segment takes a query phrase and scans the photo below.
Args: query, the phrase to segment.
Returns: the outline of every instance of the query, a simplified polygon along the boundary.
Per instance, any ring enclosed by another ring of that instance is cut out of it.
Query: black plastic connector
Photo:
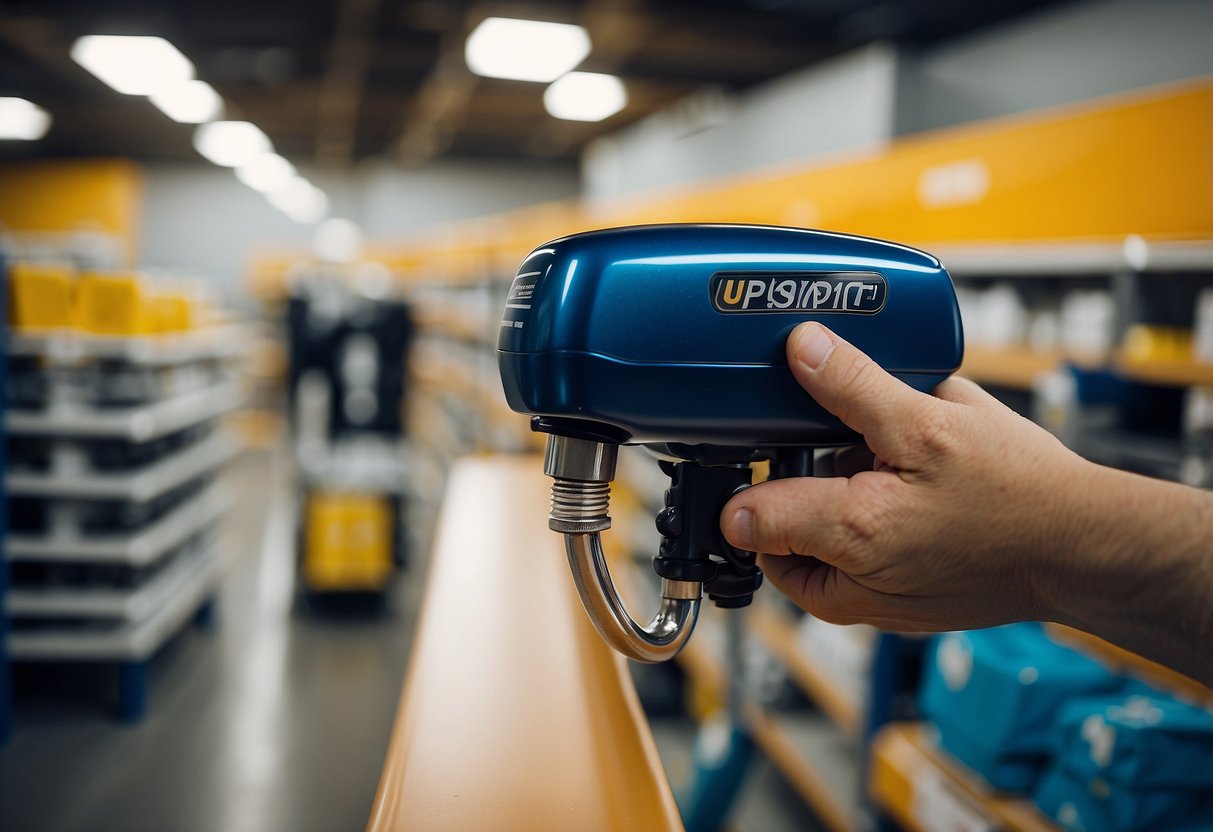
[[[665,507],[656,517],[656,527],[663,537],[658,556],[653,563],[654,571],[661,577],[674,580],[702,582],[709,597],[720,607],[733,608],[748,605],[762,581],[762,572],[757,568],[755,553],[736,550],[726,542],[719,528],[719,515],[726,502],[740,490],[750,485],[751,471],[747,466],[707,467],[694,462],[674,463],[663,461],[660,466],[671,479],[671,487],[665,492]]]

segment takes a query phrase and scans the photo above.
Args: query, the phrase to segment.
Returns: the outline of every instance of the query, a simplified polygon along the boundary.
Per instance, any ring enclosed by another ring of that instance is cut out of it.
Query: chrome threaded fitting
[[[610,483],[584,482],[558,478],[553,481],[549,528],[560,533],[577,534],[599,532],[610,527],[609,507]]]
[[[562,436],[549,435],[545,458],[545,473],[553,478],[551,511],[549,517],[549,529],[566,534],[585,534],[602,531],[610,527],[609,509],[610,481],[614,479],[618,449],[618,445]]]

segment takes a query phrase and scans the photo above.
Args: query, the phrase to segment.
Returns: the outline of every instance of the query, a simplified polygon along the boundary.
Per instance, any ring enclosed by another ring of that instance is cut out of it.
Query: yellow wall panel
[[[1208,237],[1213,235],[1213,82],[1206,80],[1163,89],[910,137],[859,158],[737,177],[697,190],[637,197],[599,216],[614,223],[689,221],[758,222],[804,225],[917,242],[1005,241],[1119,237],[1130,234],[1154,237]]]
[[[22,162],[0,165],[0,223],[10,230],[30,232],[96,230],[119,236],[126,241],[128,251],[132,257],[136,249],[142,188],[141,172],[135,163],[122,159],[87,159]]]

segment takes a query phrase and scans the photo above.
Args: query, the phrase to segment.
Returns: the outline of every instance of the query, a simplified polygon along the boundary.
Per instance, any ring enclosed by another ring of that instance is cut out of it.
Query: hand
[[[1010,410],[969,381],[953,377],[937,387],[933,396],[918,392],[889,375],[860,351],[817,323],[798,326],[786,343],[790,371],[815,400],[864,437],[867,447],[838,455],[840,467],[861,471],[849,477],[785,479],[760,484],[733,498],[722,512],[722,530],[732,546],[762,552],[761,565],[772,583],[808,612],[836,623],[867,622],[890,630],[913,631],[971,628],[1050,616],[1040,584],[1057,571],[1083,528],[1082,494],[1073,494],[1097,467],[1079,458],[1044,430]]]
[[[798,326],[786,344],[790,369],[811,397],[864,437],[866,445],[837,456],[844,477],[780,479],[755,486],[734,497],[721,512],[722,531],[733,546],[763,552],[760,562],[773,584],[808,612],[835,623],[866,622],[893,631],[931,631],[976,628],[1020,620],[1057,621],[1089,631],[1213,686],[1213,494],[1100,466],[1081,459],[1038,426],[1009,410],[969,381],[952,377],[927,396],[891,377],[859,351],[817,323]]]

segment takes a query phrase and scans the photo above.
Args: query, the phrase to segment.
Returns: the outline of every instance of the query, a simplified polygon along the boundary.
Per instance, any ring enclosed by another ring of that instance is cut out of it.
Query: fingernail
[[[799,331],[794,349],[796,357],[808,370],[817,370],[827,358],[834,348],[834,342],[824,328],[818,324],[810,324]]]
[[[730,533],[729,538],[731,543],[739,549],[753,550],[753,534],[754,520],[752,511],[747,508],[740,508],[731,515],[729,522]]]

